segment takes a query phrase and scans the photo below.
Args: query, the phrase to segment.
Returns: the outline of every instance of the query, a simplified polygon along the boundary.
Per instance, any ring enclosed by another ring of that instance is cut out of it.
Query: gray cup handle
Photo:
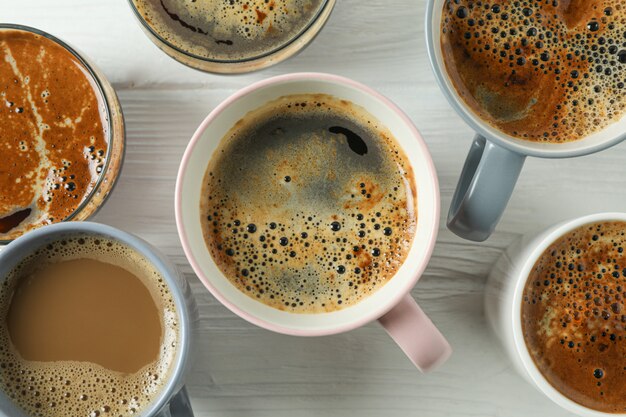
[[[506,207],[522,169],[526,156],[512,151],[488,141],[480,135],[475,138],[466,161],[450,207],[447,223],[449,229],[460,237],[470,240],[480,242],[485,240],[492,234]]]
[[[154,417],[194,417],[186,387],[183,387],[175,396],[171,398],[170,402],[165,406],[163,410]]]

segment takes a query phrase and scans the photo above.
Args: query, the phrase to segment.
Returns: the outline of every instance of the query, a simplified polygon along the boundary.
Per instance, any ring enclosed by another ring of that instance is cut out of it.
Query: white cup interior
[[[521,311],[522,299],[526,283],[532,269],[539,258],[550,245],[566,234],[578,228],[587,224],[606,221],[626,221],[626,213],[600,213],[575,219],[558,226],[534,247],[525,261],[521,266],[514,292],[514,297],[512,305],[513,311],[513,333],[515,348],[529,377],[546,396],[565,409],[582,416],[589,417],[601,417],[626,415],[626,413],[618,414],[606,413],[590,409],[575,402],[564,395],[549,383],[536,366],[526,346],[522,328]]]
[[[365,87],[346,79],[335,76],[320,74],[292,74],[261,82],[236,94],[211,113],[196,133],[189,146],[179,174],[177,186],[177,220],[182,242],[190,262],[198,276],[219,300],[232,310],[249,321],[275,331],[299,335],[318,335],[335,333],[348,330],[380,317],[395,305],[414,285],[428,262],[437,233],[439,217],[439,197],[436,175],[430,155],[418,132],[406,117],[384,98]],[[414,170],[417,193],[418,217],[418,227],[408,258],[396,275],[386,285],[360,303],[340,311],[320,314],[294,314],[271,308],[253,299],[241,292],[227,279],[216,265],[205,245],[200,220],[200,201],[202,181],[210,159],[221,140],[234,124],[248,113],[281,96],[307,93],[322,93],[348,100],[363,107],[383,124],[388,127],[406,153]]]
[[[495,128],[481,118],[465,104],[458,94],[448,75],[444,61],[441,46],[441,21],[444,5],[447,0],[428,0],[426,35],[432,63],[440,85],[448,99],[457,112],[479,133],[488,139],[497,141],[504,146],[524,154],[542,157],[570,157],[589,154],[611,146],[626,139],[626,115],[616,122],[609,125],[604,129],[577,141],[555,144],[526,141],[506,134]]]

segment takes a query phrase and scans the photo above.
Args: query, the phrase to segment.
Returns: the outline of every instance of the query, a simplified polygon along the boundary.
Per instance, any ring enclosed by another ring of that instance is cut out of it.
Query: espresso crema
[[[178,50],[200,58],[226,62],[259,58],[273,52],[290,43],[307,29],[325,5],[325,0],[233,0],[229,1],[213,0],[180,1],[176,0],[133,0],[133,4],[145,23],[162,39]]]
[[[209,252],[226,277],[243,293],[271,307],[295,313],[319,313],[339,310],[358,303],[385,285],[401,267],[411,247],[417,223],[415,179],[409,161],[390,131],[364,109],[350,102],[322,94],[305,94],[281,97],[246,115],[223,138],[207,169],[200,200],[203,232]]]
[[[527,0],[445,0],[441,24],[441,45],[445,66],[450,79],[460,97],[479,117],[499,130],[513,137],[534,142],[562,143],[579,140],[599,131],[623,118],[626,102],[626,7],[622,0],[567,0],[549,1]]]
[[[0,224],[0,240],[11,240],[31,229],[64,220],[76,212],[94,189],[107,161],[108,145],[108,122],[103,99],[95,81],[83,63],[64,47],[52,40],[40,35],[20,30],[0,29],[0,103]]]
[[[525,287],[521,312],[523,332],[526,345],[537,367],[551,385],[570,399],[588,408],[604,412],[622,414],[626,412],[626,312],[626,222],[618,221],[588,224],[568,233],[552,244],[539,258],[530,273]]]

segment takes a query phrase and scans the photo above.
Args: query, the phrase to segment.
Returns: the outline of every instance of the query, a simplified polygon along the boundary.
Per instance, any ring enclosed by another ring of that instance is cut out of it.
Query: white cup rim
[[[550,384],[537,367],[528,350],[524,339],[521,318],[521,306],[524,289],[530,273],[536,262],[546,249],[562,236],[578,228],[587,224],[606,221],[626,221],[626,213],[612,212],[607,212],[588,215],[567,221],[554,226],[536,245],[518,268],[513,299],[511,306],[511,312],[514,343],[515,349],[526,373],[543,394],[563,408],[578,415],[588,417],[602,417],[626,415],[626,413],[607,413],[591,409],[576,402],[567,397]]]
[[[438,232],[440,209],[439,186],[435,167],[426,144],[421,135],[409,117],[390,100],[369,87],[347,78],[331,74],[311,72],[307,73],[294,73],[274,77],[257,82],[236,92],[215,108],[201,124],[192,137],[182,159],[176,183],[175,200],[176,222],[182,246],[188,260],[200,280],[216,299],[233,312],[251,323],[263,328],[280,333],[297,336],[322,336],[345,332],[362,326],[381,317],[393,308],[409,293],[426,269],[434,248]],[[362,92],[381,102],[398,116],[410,131],[418,150],[423,156],[428,166],[430,186],[433,191],[430,197],[434,221],[421,227],[428,228],[429,240],[422,255],[422,260],[412,271],[412,279],[405,281],[403,286],[384,302],[347,324],[309,329],[284,326],[270,322],[261,317],[249,313],[238,306],[218,290],[205,275],[193,253],[183,217],[183,183],[194,150],[202,138],[205,131],[221,113],[243,97],[259,89],[294,81],[312,81],[310,80],[344,85]]]

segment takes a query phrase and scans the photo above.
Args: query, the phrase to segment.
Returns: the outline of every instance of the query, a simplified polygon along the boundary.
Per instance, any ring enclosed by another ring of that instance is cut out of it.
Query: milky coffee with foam
[[[316,313],[336,311],[358,303],[385,285],[396,273],[404,261],[411,246],[417,223],[415,179],[407,158],[390,131],[363,108],[345,100],[322,94],[304,94],[281,97],[247,114],[222,139],[207,168],[201,196],[201,219],[206,245],[217,265],[234,286],[247,295],[273,308],[296,313]]]
[[[132,0],[135,7],[147,25],[161,38],[175,48],[188,54],[205,59],[219,61],[234,61],[256,59],[273,52],[288,44],[306,30],[325,5],[325,0],[201,0],[189,1],[167,0]]]
[[[566,234],[545,250],[532,269],[525,286],[521,311],[522,324],[525,343],[537,367],[551,385],[568,398],[588,408],[609,413],[626,413],[626,310],[626,222],[618,221],[587,224]]]
[[[11,271],[0,288],[0,313],[4,319],[0,321],[0,388],[29,415],[45,417],[90,416],[130,416],[140,414],[159,394],[169,377],[176,353],[179,339],[178,316],[171,293],[161,274],[143,256],[124,244],[95,235],[66,236],[68,237],[39,248]]]
[[[625,115],[626,95],[626,8],[622,0],[564,0],[552,1],[524,0],[445,0],[441,25],[441,46],[448,75],[457,92],[468,107],[482,119],[497,129],[513,137],[534,142],[560,143],[580,140],[621,119]]]

